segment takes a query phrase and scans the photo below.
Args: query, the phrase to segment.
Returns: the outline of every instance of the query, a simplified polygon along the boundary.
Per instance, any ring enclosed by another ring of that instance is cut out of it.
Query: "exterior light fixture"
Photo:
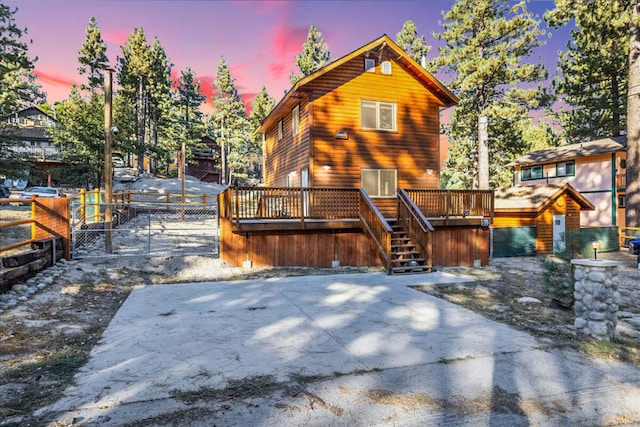
[[[593,250],[594,254],[594,260],[597,260],[597,251],[599,248],[599,244],[601,243],[597,240],[595,240],[591,242],[591,246]]]

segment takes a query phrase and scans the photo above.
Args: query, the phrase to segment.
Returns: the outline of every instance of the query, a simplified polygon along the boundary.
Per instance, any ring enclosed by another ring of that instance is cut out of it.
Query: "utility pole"
[[[112,254],[112,190],[113,174],[112,151],[113,140],[112,123],[112,74],[113,70],[108,68],[104,70],[104,90],[105,96],[104,119],[105,144],[104,149],[104,172],[105,194],[105,217],[104,221],[105,231],[105,250],[107,254]]]
[[[181,148],[181,201],[184,210],[184,205],[186,200],[185,195],[185,184],[186,162],[186,145],[185,141],[189,134],[189,118],[188,114],[189,110],[189,97],[187,92],[186,100],[185,125],[185,137],[182,139]]]

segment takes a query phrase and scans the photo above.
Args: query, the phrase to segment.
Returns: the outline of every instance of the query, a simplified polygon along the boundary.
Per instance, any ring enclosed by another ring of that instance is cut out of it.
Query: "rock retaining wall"
[[[576,316],[574,324],[578,331],[598,339],[607,340],[614,338],[620,299],[618,288],[619,283],[618,268],[622,263],[615,261],[577,259],[571,261],[575,268],[574,275],[575,280],[574,291],[574,309]]]

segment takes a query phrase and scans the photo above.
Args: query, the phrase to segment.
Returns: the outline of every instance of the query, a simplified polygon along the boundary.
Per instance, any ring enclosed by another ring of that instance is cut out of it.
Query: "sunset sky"
[[[4,4],[20,9],[15,16],[18,26],[28,28],[27,40],[31,39],[30,54],[39,58],[36,64],[36,73],[50,103],[67,99],[71,84],[84,82],[84,76],[78,76],[78,52],[85,39],[85,30],[91,16],[95,17],[108,48],[106,52],[112,66],[116,66],[116,57],[121,55],[121,48],[135,27],[143,27],[149,45],[157,35],[173,65],[173,75],[190,66],[200,80],[204,95],[211,95],[211,85],[221,56],[226,59],[236,80],[236,87],[248,104],[264,85],[277,102],[289,86],[289,75],[295,68],[295,54],[301,50],[310,26],[315,25],[328,43],[332,59],[337,59],[385,33],[394,39],[405,21],[412,19],[432,47],[431,55],[435,55],[438,42],[431,35],[432,31],[440,32],[441,11],[450,9],[452,0],[398,1],[185,1],[169,0],[160,1],[52,0],[4,0]],[[535,59],[545,62],[552,76],[555,71],[557,51],[566,48],[569,30],[551,31],[545,47],[539,50]],[[542,16],[545,10],[553,7],[553,1],[530,1],[528,8],[530,12]]]

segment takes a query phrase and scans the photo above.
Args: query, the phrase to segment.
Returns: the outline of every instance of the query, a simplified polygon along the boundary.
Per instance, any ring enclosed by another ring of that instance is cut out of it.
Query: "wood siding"
[[[377,254],[373,249],[369,237],[360,230],[354,230],[335,233],[327,230],[313,231],[275,231],[271,233],[253,233],[248,236],[231,233],[231,225],[229,221],[221,219],[221,242],[220,255],[223,260],[234,266],[241,266],[246,259],[251,260],[253,267],[283,267],[288,266],[311,267],[330,267],[333,260],[337,258],[343,266],[365,267],[370,266],[382,266]]]
[[[295,170],[299,179],[301,169],[309,167],[310,186],[323,187],[361,187],[361,169],[397,169],[398,188],[440,188],[439,163],[439,113],[442,103],[409,71],[394,60],[395,56],[387,45],[382,54],[382,60],[392,62],[392,73],[388,75],[381,73],[377,55],[375,72],[364,72],[364,55],[357,56],[338,67],[304,85],[295,101],[300,103],[300,117],[301,135],[291,138],[291,105],[282,105],[284,138],[277,142],[277,122],[266,132],[265,155],[265,185],[270,186],[284,185],[287,174]],[[361,100],[396,103],[396,131],[383,131],[361,129]],[[345,131],[348,135],[347,139],[336,139],[336,131]]]
[[[303,98],[299,98],[297,103],[286,109],[286,115],[282,117],[283,125],[283,138],[278,141],[278,128],[277,123],[265,136],[265,145],[264,158],[265,164],[264,178],[266,187],[281,186],[286,186],[286,176],[294,171],[292,186],[300,186],[301,170],[309,167],[310,155],[310,131],[309,102]],[[294,136],[292,132],[292,110],[295,105],[299,105],[300,123],[300,132]]]
[[[433,237],[433,266],[474,266],[474,259],[480,259],[483,266],[488,265],[489,257],[489,229],[478,227],[448,227],[444,228],[436,228]]]
[[[580,206],[570,195],[565,193],[557,199],[545,209],[540,212],[532,212],[528,211],[516,212],[508,212],[496,210],[493,225],[495,227],[508,227],[535,226],[537,229],[537,254],[549,254],[553,252],[553,215],[565,215],[565,232],[572,232],[580,230]]]

